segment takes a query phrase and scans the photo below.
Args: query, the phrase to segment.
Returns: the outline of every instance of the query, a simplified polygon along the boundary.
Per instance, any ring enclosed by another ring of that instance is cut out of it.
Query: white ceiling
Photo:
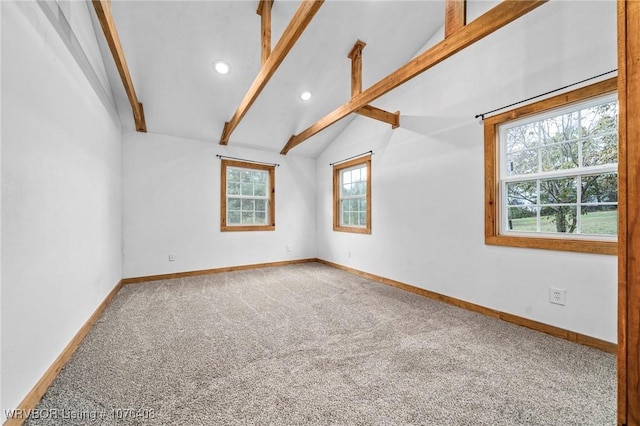
[[[148,132],[218,143],[225,122],[231,118],[260,69],[260,16],[255,12],[259,1],[130,1],[112,1],[112,12],[139,99],[143,103]],[[406,63],[444,23],[444,1],[415,0],[411,1],[355,1],[327,0],[323,5],[230,138],[229,145],[279,152],[291,136],[300,132],[349,100],[351,63],[347,56],[358,38],[367,43],[363,53],[363,90]],[[134,130],[131,109],[111,57],[103,42],[104,37],[100,31],[98,36],[125,132]],[[292,155],[318,156],[350,121],[348,117],[291,150]],[[299,1],[275,0],[272,11],[272,47],[276,42],[299,6]],[[212,63],[222,59],[231,65],[231,72],[225,76],[214,73]],[[310,102],[300,101],[299,93],[308,89],[314,96]]]

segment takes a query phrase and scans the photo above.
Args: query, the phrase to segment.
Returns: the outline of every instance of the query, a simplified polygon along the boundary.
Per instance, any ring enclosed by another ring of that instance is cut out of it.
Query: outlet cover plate
[[[550,303],[560,305],[566,305],[566,289],[562,289],[551,287],[549,289],[549,299]]]

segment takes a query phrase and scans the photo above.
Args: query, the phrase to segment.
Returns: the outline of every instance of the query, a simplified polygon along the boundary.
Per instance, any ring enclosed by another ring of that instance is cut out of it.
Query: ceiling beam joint
[[[362,51],[367,44],[361,40],[357,40],[348,56],[351,60],[351,98],[361,93],[362,89]],[[373,106],[367,105],[354,112],[360,115],[387,123],[391,125],[393,129],[399,127],[399,119],[400,115],[398,111],[391,113]]]
[[[262,66],[257,76],[234,114],[231,118],[225,125],[220,141],[220,145],[227,145],[232,133],[257,98],[286,56],[302,34],[316,13],[325,1],[323,0],[303,0],[291,21],[285,29],[277,44]]]
[[[138,132],[147,132],[146,127],[143,106],[138,100],[125,57],[110,9],[110,0],[92,0],[93,5],[115,63],[133,112],[135,127]]]
[[[466,25],[466,0],[445,0],[445,38],[448,38],[450,35],[459,30]]]
[[[549,0],[504,0],[479,17],[450,35],[449,37],[433,46],[356,96],[300,133],[292,136],[282,150],[281,154],[287,154],[290,150],[304,141],[352,113],[356,112],[373,101],[396,88],[481,39],[487,36],[547,2]]]

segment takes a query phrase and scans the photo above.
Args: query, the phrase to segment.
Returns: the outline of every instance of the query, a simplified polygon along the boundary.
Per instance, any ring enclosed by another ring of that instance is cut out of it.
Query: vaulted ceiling
[[[111,2],[111,11],[139,100],[143,104],[147,131],[217,144],[220,140],[225,121],[229,121],[260,71],[261,63],[261,18],[256,12],[258,1],[124,1]],[[362,53],[362,90],[406,64],[444,23],[444,1],[358,1],[326,0],[229,139],[229,146],[248,147],[279,153],[291,136],[302,131],[350,99],[351,89],[351,62],[347,56],[358,39],[367,43]],[[135,129],[130,105],[102,34],[98,33],[104,59],[125,132]],[[314,136],[291,152],[296,155],[317,156],[351,120],[350,116]],[[300,5],[299,1],[275,0],[272,9],[272,47],[276,44]],[[220,75],[213,70],[213,62],[223,60],[231,66],[230,74]],[[398,106],[385,105],[383,98],[372,104],[393,112]],[[305,90],[312,92],[313,98],[305,103],[298,96]]]

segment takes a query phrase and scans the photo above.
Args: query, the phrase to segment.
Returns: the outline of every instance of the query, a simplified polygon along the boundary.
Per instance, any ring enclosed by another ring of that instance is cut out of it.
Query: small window
[[[333,230],[338,231],[371,234],[371,156],[368,155],[351,161],[334,165],[333,170],[334,202],[334,223]]]
[[[222,160],[221,169],[221,231],[263,231],[275,229],[275,202],[274,198],[275,190],[275,166],[266,165],[230,160]]]
[[[485,122],[486,170],[486,240],[489,244],[615,254],[617,243],[618,172],[617,119],[618,108],[616,92],[616,81],[613,79],[489,118]]]

